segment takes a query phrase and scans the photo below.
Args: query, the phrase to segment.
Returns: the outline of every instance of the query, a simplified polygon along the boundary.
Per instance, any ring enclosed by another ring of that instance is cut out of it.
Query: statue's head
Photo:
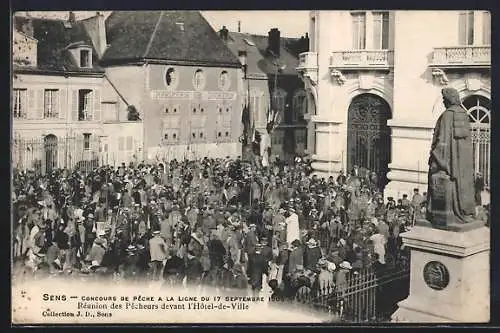
[[[461,102],[459,94],[457,90],[453,88],[449,87],[445,88],[444,87],[441,91],[443,98],[443,102],[446,108],[447,108],[453,105],[461,105]]]

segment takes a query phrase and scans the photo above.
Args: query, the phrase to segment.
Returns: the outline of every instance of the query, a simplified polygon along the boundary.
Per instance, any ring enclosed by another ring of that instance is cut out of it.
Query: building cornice
[[[135,65],[139,66],[147,64],[175,65],[184,66],[214,67],[219,67],[240,68],[243,66],[239,63],[211,62],[204,61],[182,60],[161,59],[139,58],[134,59],[129,59],[107,60],[102,61],[102,66],[108,67],[115,66],[131,65]]]
[[[105,75],[104,71],[100,72],[90,72],[72,71],[54,70],[46,69],[24,68],[13,68],[13,74],[49,75],[62,76],[86,77],[92,77],[101,78]]]

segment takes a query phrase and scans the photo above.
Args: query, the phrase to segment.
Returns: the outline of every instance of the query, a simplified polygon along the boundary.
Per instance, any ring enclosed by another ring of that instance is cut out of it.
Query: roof
[[[251,74],[255,74],[259,73],[273,76],[276,72],[275,57],[267,51],[268,43],[268,36],[233,32],[229,32],[229,39],[227,45],[236,56],[239,51],[247,50],[247,73]],[[280,40],[280,55],[276,62],[281,66],[286,65],[285,69],[279,74],[284,75],[297,75],[296,67],[300,64],[298,59],[300,51],[298,43],[300,39],[296,38],[286,38],[282,37]]]
[[[237,67],[241,66],[238,59],[227,47],[210,25],[198,11],[113,11],[106,20],[107,41],[109,45],[102,59],[104,65],[115,62],[134,61],[149,59],[166,61],[203,64],[208,65],[223,65]]]
[[[20,16],[14,16],[14,26],[17,31],[23,33],[22,27],[31,21],[33,28],[33,38],[37,40],[37,67],[21,66],[14,66],[14,69],[41,71],[82,72],[80,73],[101,73],[105,71],[98,65],[97,54],[94,49],[90,38],[81,22],[70,23],[64,20],[37,18],[31,18]],[[92,61],[93,67],[89,68],[80,68],[71,55],[67,47],[75,43],[81,43],[89,46],[93,49],[92,56]]]

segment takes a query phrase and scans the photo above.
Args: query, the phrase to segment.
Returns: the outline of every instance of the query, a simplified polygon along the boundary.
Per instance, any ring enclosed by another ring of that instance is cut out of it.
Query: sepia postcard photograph
[[[226,11],[169,10],[131,11],[16,11],[11,15],[11,325],[96,324],[263,324],[488,323],[490,319],[490,248],[491,12],[483,10],[376,10]]]

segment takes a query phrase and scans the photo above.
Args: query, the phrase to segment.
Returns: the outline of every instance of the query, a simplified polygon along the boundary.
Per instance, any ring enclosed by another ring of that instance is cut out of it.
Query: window
[[[178,81],[178,77],[177,73],[174,68],[168,68],[165,75],[165,83],[167,87],[175,88],[177,85]]]
[[[219,82],[219,88],[222,90],[228,90],[230,86],[231,82],[230,83],[228,72],[226,71],[222,71],[220,75]]]
[[[91,67],[90,60],[90,51],[88,50],[80,50],[80,67],[85,68]]]
[[[353,40],[353,49],[365,49],[366,45],[366,13],[352,13]]]
[[[202,139],[203,137],[203,132],[200,132],[199,134],[199,138]]]
[[[315,52],[316,50],[315,40],[316,32],[316,21],[315,17],[311,17],[310,31],[309,35],[310,41],[310,50],[311,52]]]
[[[296,122],[300,121],[300,122],[304,120],[304,116],[307,112],[307,99],[305,90],[300,89],[294,96],[292,103],[292,122]]]
[[[474,45],[474,11],[469,11],[467,12],[463,12],[459,14],[459,45]]]
[[[85,133],[83,134],[84,138],[84,149],[86,150],[90,150],[90,140],[91,134],[89,133]]]
[[[164,137],[163,144],[173,144],[177,142],[178,134],[178,130],[169,128],[164,130]]]
[[[222,137],[222,133],[220,132],[218,132],[218,137]]]
[[[123,138],[122,136],[118,138],[118,141],[119,151],[124,151],[125,149],[125,141],[124,136]]]
[[[491,17],[490,12],[483,12],[483,45],[491,45]]]
[[[44,92],[44,118],[57,118],[58,116],[58,112],[57,108],[58,102],[58,95],[59,91],[54,89],[45,89]]]
[[[118,107],[116,102],[104,102],[102,103],[103,111],[103,119],[106,121],[115,121],[119,120]]]
[[[132,151],[133,149],[133,138],[132,136],[128,136],[127,139],[126,143],[127,143],[126,148],[128,151]]]
[[[202,70],[201,69],[197,69],[199,70],[196,70],[193,80],[193,85],[196,91],[197,90],[203,90],[205,86],[205,76]]]
[[[285,108],[286,98],[286,92],[281,89],[277,89],[279,90],[273,92],[272,104],[272,108],[277,111],[280,112],[284,112]]]
[[[91,96],[92,90],[83,89],[78,91],[78,120],[81,121],[91,120]]]
[[[471,136],[473,148],[473,162],[474,172],[481,172],[486,186],[490,186],[490,170],[491,166],[490,162],[491,128],[491,101],[485,97],[477,95],[472,95],[467,97],[463,101],[463,106],[468,110],[469,116],[469,120],[471,124]]]
[[[27,89],[14,89],[13,92],[14,92],[13,97],[13,108],[14,118],[21,119],[25,119],[27,115],[26,109],[27,107]]]
[[[256,93],[250,96],[250,109],[251,117],[254,117],[255,122],[259,122],[260,120],[260,114],[262,106],[261,105],[262,103],[260,94]]]
[[[388,44],[389,36],[389,12],[379,12],[377,13],[373,13],[373,39],[374,37],[373,48],[376,49],[380,49],[385,50],[389,48]]]

